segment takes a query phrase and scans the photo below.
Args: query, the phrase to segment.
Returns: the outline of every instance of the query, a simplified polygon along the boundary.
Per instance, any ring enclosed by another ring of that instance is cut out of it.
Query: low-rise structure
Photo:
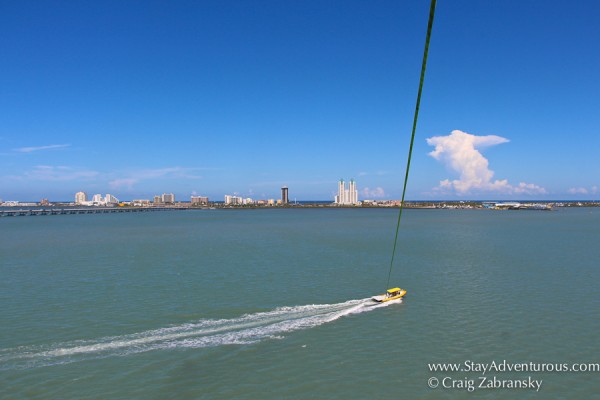
[[[151,204],[150,200],[146,199],[136,199],[131,201],[131,205],[133,206],[140,207],[145,207],[150,205]]]

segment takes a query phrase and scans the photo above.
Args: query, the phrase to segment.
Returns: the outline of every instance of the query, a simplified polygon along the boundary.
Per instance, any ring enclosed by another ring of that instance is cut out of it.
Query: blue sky
[[[0,0],[0,198],[7,200],[72,200],[75,192],[111,193],[124,201],[172,191],[182,201],[194,193],[222,201],[224,193],[261,198],[278,198],[281,185],[288,185],[291,200],[332,200],[339,178],[358,180],[359,198],[400,198],[429,8],[429,1],[106,1],[102,2],[40,1],[19,2]],[[407,197],[414,199],[598,199],[600,183],[600,112],[600,26],[597,22],[600,6],[597,1],[440,1],[437,7]]]

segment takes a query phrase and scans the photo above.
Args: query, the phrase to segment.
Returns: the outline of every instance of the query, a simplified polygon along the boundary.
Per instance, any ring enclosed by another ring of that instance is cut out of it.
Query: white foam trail
[[[25,346],[0,350],[0,370],[28,368],[61,364],[91,359],[125,355],[155,350],[187,347],[192,348],[210,347],[235,344],[250,344],[266,339],[281,338],[281,334],[317,326],[334,321],[344,316],[369,311],[401,302],[401,299],[384,303],[374,303],[368,298],[333,304],[320,304],[277,308],[271,311],[248,314],[232,319],[210,319],[164,328],[119,336],[107,337],[94,340],[81,340],[45,346]]]

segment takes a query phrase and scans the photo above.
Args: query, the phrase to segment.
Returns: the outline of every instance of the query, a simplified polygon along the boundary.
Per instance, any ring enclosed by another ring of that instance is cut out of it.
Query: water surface
[[[544,399],[591,398],[600,390],[598,373],[530,373],[544,382],[540,392],[496,390],[469,392],[427,388],[428,377],[444,375],[428,372],[428,362],[494,361],[571,363],[599,362],[600,302],[598,298],[600,211],[582,208],[553,211],[405,210],[393,283],[409,290],[404,302],[374,306],[367,298],[385,288],[397,209],[319,209],[205,210],[178,212],[1,218],[0,227],[0,397],[14,399],[90,398],[199,399],[241,399],[378,398],[395,393],[418,398],[503,398],[507,396]]]

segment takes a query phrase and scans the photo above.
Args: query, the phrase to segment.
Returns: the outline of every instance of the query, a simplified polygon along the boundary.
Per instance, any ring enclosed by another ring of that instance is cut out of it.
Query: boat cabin
[[[397,287],[397,288],[388,289],[386,295],[388,297],[393,297],[399,295],[402,290],[402,289]]]

